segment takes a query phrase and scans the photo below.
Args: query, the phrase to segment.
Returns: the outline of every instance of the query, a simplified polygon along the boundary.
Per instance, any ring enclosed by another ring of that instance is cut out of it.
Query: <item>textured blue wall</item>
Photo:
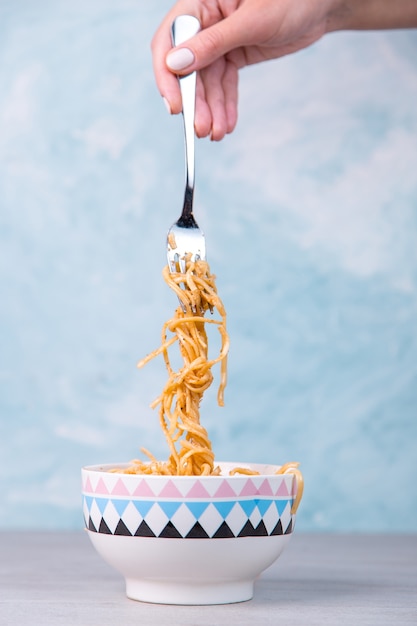
[[[237,131],[222,143],[198,142],[196,216],[206,233],[209,259],[228,311],[231,351],[225,409],[216,407],[215,390],[204,401],[201,414],[219,460],[273,462],[300,460],[307,485],[297,527],[308,530],[417,531],[417,32],[337,34],[294,56],[242,72],[240,121]],[[180,211],[184,181],[182,119],[168,116],[153,83],[149,39],[171,2],[49,0],[0,4],[0,459],[0,527],[81,528],[79,468],[84,464],[130,460],[145,446],[164,459],[167,453],[156,415],[149,407],[166,379],[161,359],[137,372],[136,361],[159,345],[161,326],[177,304],[161,279],[166,231]]]

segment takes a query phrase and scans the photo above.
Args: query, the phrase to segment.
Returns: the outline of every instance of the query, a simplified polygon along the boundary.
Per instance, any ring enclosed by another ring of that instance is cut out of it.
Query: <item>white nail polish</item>
[[[169,101],[163,96],[162,98],[166,108],[169,114],[171,115],[172,111],[171,112],[171,107]]]
[[[168,54],[166,62],[169,68],[175,71],[184,69],[193,63],[194,59],[194,54],[190,49],[186,48],[181,48]]]

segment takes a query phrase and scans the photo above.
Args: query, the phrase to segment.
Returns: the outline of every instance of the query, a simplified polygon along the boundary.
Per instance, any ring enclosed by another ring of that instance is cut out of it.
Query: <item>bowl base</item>
[[[151,603],[175,605],[215,605],[235,603],[251,600],[254,593],[254,581],[236,581],[213,584],[209,583],[200,584],[167,582],[144,580],[126,579],[126,596],[133,600]]]
[[[160,604],[199,605],[226,604],[247,601],[253,597],[255,579],[277,559],[290,539],[292,534],[286,535],[213,539],[189,539],[140,537],[113,535],[88,531],[89,536],[98,553],[111,565],[122,574],[126,584],[126,594],[129,598],[140,601]]]

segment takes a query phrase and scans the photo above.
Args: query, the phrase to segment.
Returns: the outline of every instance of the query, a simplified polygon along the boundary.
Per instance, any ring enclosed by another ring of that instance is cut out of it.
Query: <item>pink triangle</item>
[[[210,498],[210,495],[200,480],[196,480],[191,488],[188,493],[186,497],[195,498]]]
[[[134,496],[145,497],[155,497],[155,495],[150,488],[146,480],[142,480],[136,488],[133,494]]]
[[[89,476],[87,476],[87,479],[84,487],[84,491],[89,493],[93,492],[93,489],[90,480]]]
[[[292,481],[292,487],[291,485],[292,495],[295,497],[297,495],[298,489],[298,483],[295,477],[295,475]]]
[[[97,494],[104,494],[108,495],[109,493],[109,492],[102,478],[100,477],[95,490]]]
[[[215,497],[231,497],[229,496],[235,497],[236,495],[234,491],[232,489],[229,483],[225,480],[224,479],[215,494]]]
[[[170,480],[169,480],[160,493],[159,496],[165,497],[182,498],[182,495],[174,483]]]
[[[258,490],[252,479],[248,479],[245,483],[245,484],[241,492],[240,491],[240,496],[251,496],[256,495],[258,494]]]
[[[259,495],[268,496],[273,495],[269,480],[265,479],[260,486],[258,490]]]
[[[277,496],[286,497],[290,496],[289,495],[286,483],[285,478],[283,478],[278,489],[276,493]]]
[[[126,495],[130,495],[130,494],[126,487],[121,478],[119,478],[111,492],[113,496],[114,495],[121,495],[119,496]]]

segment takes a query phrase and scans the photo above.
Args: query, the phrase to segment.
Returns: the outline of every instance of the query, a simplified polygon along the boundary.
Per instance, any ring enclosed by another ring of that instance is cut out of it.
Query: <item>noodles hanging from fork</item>
[[[220,468],[214,465],[214,455],[206,429],[200,424],[200,404],[204,394],[213,382],[212,367],[220,363],[220,380],[217,398],[219,406],[224,406],[224,392],[227,381],[227,356],[229,348],[229,339],[226,327],[226,314],[224,306],[218,295],[214,277],[206,261],[186,262],[186,273],[170,273],[168,266],[162,271],[165,281],[178,297],[180,302],[172,318],[163,325],[161,346],[137,363],[140,368],[159,355],[163,356],[168,374],[168,379],[160,396],[151,405],[152,409],[159,406],[159,419],[169,447],[170,455],[167,461],[158,461],[147,449],[141,448],[148,460],[133,460],[127,468],[114,468],[114,472],[133,474],[178,475],[220,475]],[[296,475],[297,494],[292,507],[292,513],[296,512],[303,493],[303,478],[297,463],[290,462],[280,467],[275,473]],[[217,357],[209,358],[206,324],[216,325],[220,335],[220,350]],[[169,349],[177,342],[183,366],[177,372],[171,364]],[[255,475],[260,472],[244,467],[236,467],[230,471],[230,475]],[[204,317],[208,311],[212,313],[217,312],[218,319]]]
[[[229,348],[229,340],[226,328],[226,313],[222,302],[218,295],[214,277],[210,272],[209,264],[205,261],[187,262],[185,273],[170,273],[169,268],[165,267],[162,273],[165,281],[178,297],[180,302],[173,317],[164,324],[162,331],[162,339],[161,346],[139,362],[138,367],[142,367],[158,355],[163,355],[168,375],[168,379],[162,393],[152,404],[152,408],[159,406],[159,417],[161,426],[169,446],[170,454],[168,461],[158,461],[147,450],[141,449],[150,459],[145,462],[136,459],[122,472],[129,473],[164,474],[171,475],[215,475],[220,473],[218,468],[214,468],[214,457],[207,431],[200,423],[200,405],[204,392],[211,386],[213,379],[212,368],[220,362],[220,381],[217,398],[219,406],[224,406],[224,391],[227,380],[227,355]],[[217,357],[209,359],[206,324],[216,325],[220,334],[221,347]],[[177,371],[172,367],[168,349],[177,342],[184,365]],[[206,318],[207,310],[211,313],[217,312],[220,319]]]

